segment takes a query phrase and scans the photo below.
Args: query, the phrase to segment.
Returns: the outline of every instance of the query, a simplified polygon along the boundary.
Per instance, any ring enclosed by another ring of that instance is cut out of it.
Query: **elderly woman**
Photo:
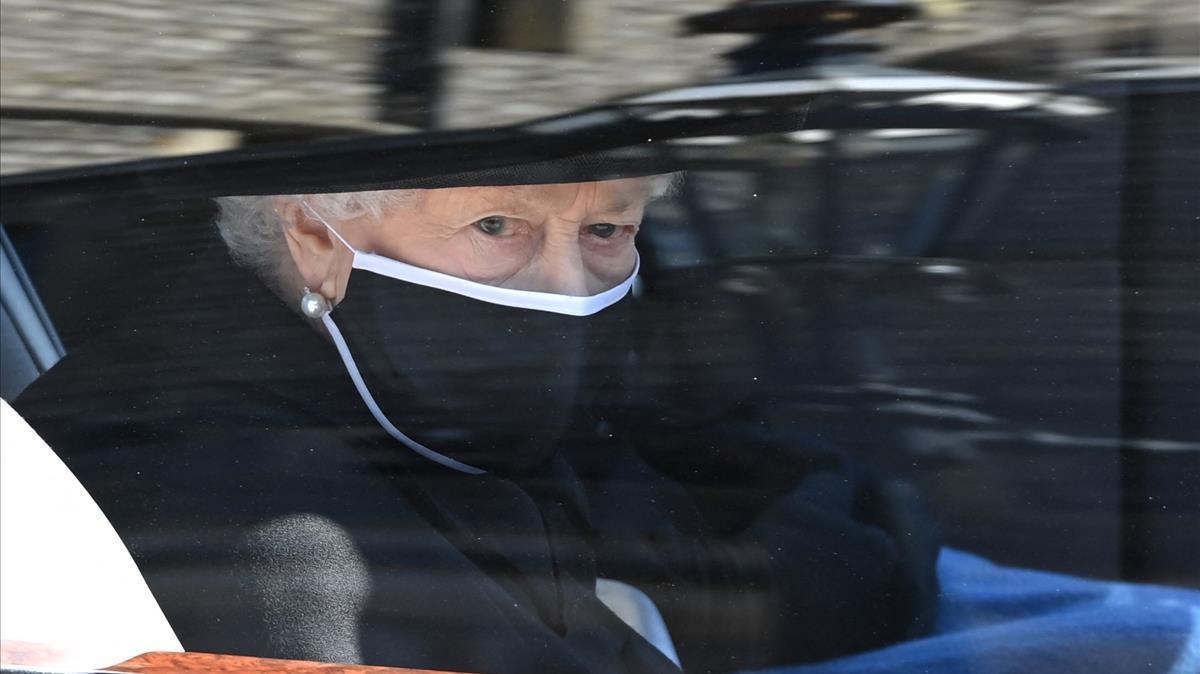
[[[597,598],[598,577],[621,579],[644,590],[663,612],[686,671],[721,671],[822,659],[882,645],[929,629],[936,545],[909,496],[852,467],[835,452],[734,424],[673,430],[611,417],[611,432],[585,442],[573,429],[598,413],[604,393],[625,385],[632,287],[640,264],[634,244],[647,202],[668,188],[669,176],[580,183],[224,198],[218,228],[238,267],[223,250],[202,255],[149,315],[134,315],[125,327],[74,352],[26,393],[18,406],[87,487],[123,537],[185,649],[480,672],[670,672],[678,668]]]

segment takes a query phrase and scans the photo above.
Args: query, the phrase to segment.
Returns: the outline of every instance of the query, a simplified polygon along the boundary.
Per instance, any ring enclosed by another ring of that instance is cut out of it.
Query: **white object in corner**
[[[42,645],[53,655],[52,661],[7,663],[67,669],[96,669],[122,662],[145,652],[184,650],[124,545],[97,505],[58,457],[8,403],[0,399],[0,641]]]

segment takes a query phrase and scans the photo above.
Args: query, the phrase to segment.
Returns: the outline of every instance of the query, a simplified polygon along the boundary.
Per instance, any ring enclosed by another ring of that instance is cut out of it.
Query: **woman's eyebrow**
[[[608,208],[594,212],[591,221],[603,220],[617,225],[640,225],[644,215],[644,203],[636,198],[629,201],[615,204]]]
[[[505,213],[509,214],[531,210],[530,206],[526,200],[510,192],[500,192],[502,193],[479,194],[471,195],[464,198],[458,210],[457,219],[481,217],[485,217],[494,213]]]
[[[479,216],[483,217],[493,212],[513,215],[544,214],[549,206],[544,196],[531,189],[515,188],[478,193],[466,197],[461,205],[462,218]],[[634,209],[643,207],[648,200],[646,195],[638,193],[612,194],[592,209],[592,214],[623,214]]]
[[[622,213],[636,207],[644,205],[645,199],[633,196],[622,196],[613,199],[603,205],[600,211],[607,213]]]
[[[644,208],[650,200],[650,196],[647,192],[639,190],[630,190],[611,195],[598,206],[597,212],[612,214],[623,213],[635,209]]]

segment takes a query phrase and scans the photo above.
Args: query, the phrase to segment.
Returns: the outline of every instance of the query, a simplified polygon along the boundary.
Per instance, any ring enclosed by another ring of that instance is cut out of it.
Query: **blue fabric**
[[[968,553],[947,549],[940,554],[938,567],[942,589],[941,614],[935,635],[872,652],[819,664],[761,670],[762,674],[871,674],[875,673],[936,674],[1120,674],[1126,672],[1176,674],[1200,674],[1200,592],[1166,587],[1095,581],[1058,574],[1003,567]]]

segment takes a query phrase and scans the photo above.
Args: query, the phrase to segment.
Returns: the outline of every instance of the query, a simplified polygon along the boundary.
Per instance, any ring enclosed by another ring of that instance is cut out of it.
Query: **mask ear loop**
[[[453,470],[472,475],[485,474],[484,470],[456,460],[427,447],[408,436],[391,422],[373,397],[360,371],[340,330],[330,315],[326,314],[322,320],[332,339],[347,371],[355,387],[364,403],[377,422],[391,437],[423,457]]]
[[[302,311],[311,317],[319,317],[328,313],[331,309],[332,305],[328,299],[316,293],[311,293],[308,288],[305,288],[305,294],[301,302]],[[300,204],[302,209],[308,213],[308,215],[322,223],[331,234],[338,240],[357,258],[358,252],[331,224],[322,217],[305,202],[301,199]],[[322,313],[310,314],[307,310],[307,305],[311,302],[310,297],[320,298],[323,308]]]
[[[341,332],[328,311],[321,316],[322,322],[332,339],[342,361],[360,397],[376,421],[391,437],[423,457],[453,470],[472,475],[486,474],[484,470],[458,461],[425,446],[405,434],[389,420],[372,395],[359,369]],[[329,223],[306,204],[301,201],[301,206],[312,217],[319,221],[354,254],[358,256],[358,251]]]
[[[305,211],[312,217],[322,223],[329,231],[336,238],[353,253],[358,253],[358,250],[353,247],[337,230],[314,210],[305,202],[301,201],[301,208]]]

